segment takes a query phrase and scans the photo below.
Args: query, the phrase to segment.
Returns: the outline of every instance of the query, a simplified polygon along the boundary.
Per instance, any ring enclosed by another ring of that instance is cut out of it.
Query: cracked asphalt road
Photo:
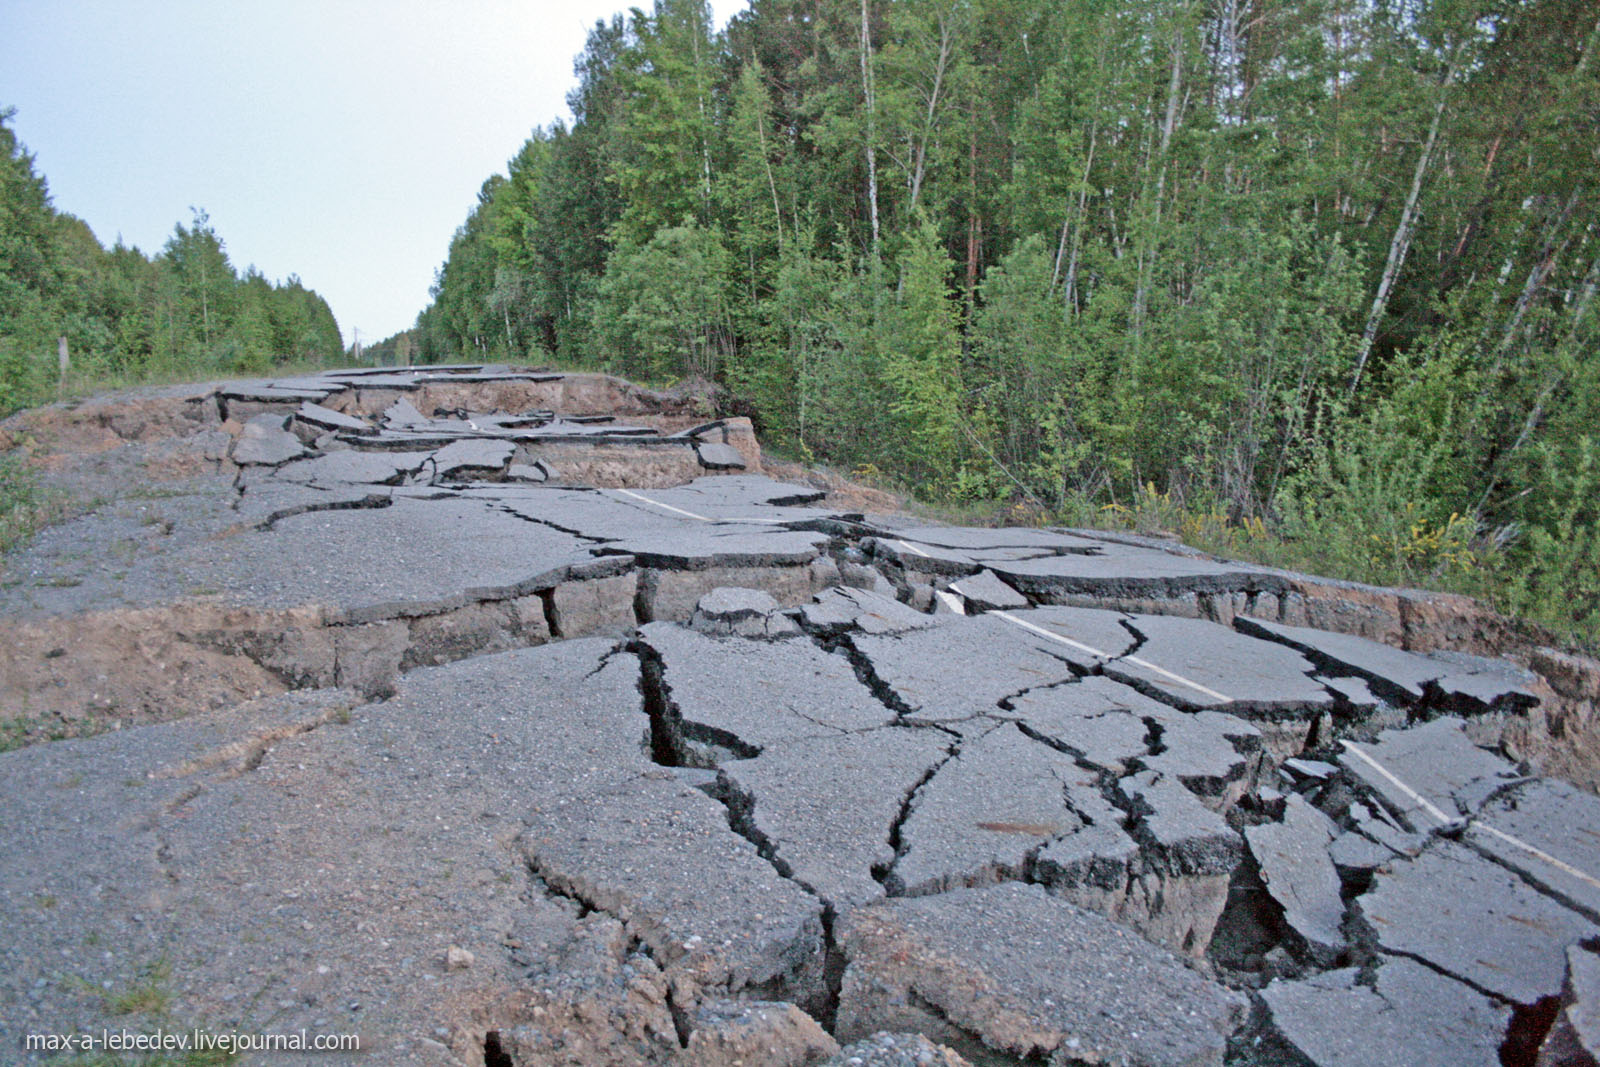
[[[164,438],[123,442],[75,462],[121,492],[18,553],[1,596],[0,694],[33,743],[0,755],[0,1060],[30,1062],[26,1034],[156,1027],[360,1034],[364,1061],[403,1064],[762,1063],[1494,1064],[1592,1062],[1600,908],[1600,800],[1509,756],[1505,731],[1540,705],[1542,680],[1505,660],[1405,650],[1370,639],[1372,597],[1266,570],[1062,531],[943,528],[832,507],[822,491],[767,478],[748,427],[688,417],[617,383],[486,368],[449,368],[174,390],[147,402],[177,427]],[[186,445],[211,459],[152,493],[144,473]],[[261,1054],[246,1063],[342,1062],[336,1055]],[[1324,627],[1337,597],[1354,625]]]

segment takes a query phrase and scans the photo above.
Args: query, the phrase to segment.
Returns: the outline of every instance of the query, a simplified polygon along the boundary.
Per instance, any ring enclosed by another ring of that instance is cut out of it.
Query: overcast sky
[[[155,0],[0,0],[0,107],[15,107],[13,127],[47,179],[55,207],[84,219],[108,248],[118,238],[153,255],[193,207],[205,209],[239,271],[252,264],[274,281],[293,274],[328,299],[346,340],[376,341],[413,324],[455,228],[464,220],[485,177],[504,168],[533,128],[569,114],[564,97],[573,84],[572,62],[594,21],[630,6],[622,0],[308,0]],[[745,0],[712,0],[719,27]]]

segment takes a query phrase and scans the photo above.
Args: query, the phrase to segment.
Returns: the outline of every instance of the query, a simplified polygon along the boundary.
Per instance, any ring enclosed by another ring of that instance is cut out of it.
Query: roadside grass
[[[0,754],[38,743],[94,736],[112,729],[116,721],[111,717],[87,718],[78,723],[70,724],[52,716],[36,716],[20,715],[0,720]]]
[[[30,539],[37,530],[51,520],[51,513],[58,508],[49,494],[40,487],[36,478],[17,457],[0,455],[0,556]]]
[[[171,988],[172,964],[163,957],[147,963],[133,980],[120,987],[109,990],[80,979],[73,981],[82,993],[99,998],[108,1014],[115,1016],[140,1016],[142,1021],[109,1025],[105,1029],[150,1034],[158,1030],[169,1035],[207,1027],[181,1024],[171,1018],[170,1011],[174,997]],[[238,1054],[223,1048],[177,1052],[129,1053],[106,1050],[57,1055],[45,1061],[51,1067],[221,1067],[238,1062]]]

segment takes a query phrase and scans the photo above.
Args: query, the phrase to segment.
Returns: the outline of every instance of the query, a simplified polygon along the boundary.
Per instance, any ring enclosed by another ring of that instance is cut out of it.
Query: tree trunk
[[[1181,82],[1183,47],[1182,27],[1175,29],[1172,50],[1172,66],[1165,112],[1157,156],[1159,165],[1151,228],[1154,232],[1159,227],[1167,168],[1167,155],[1178,117]],[[1139,272],[1133,307],[1133,329],[1136,336],[1141,334],[1147,299],[1149,269],[1153,264],[1154,252],[1150,246],[1154,239],[1153,232],[1144,241],[1140,251]]]
[[[1543,288],[1565,249],[1567,242],[1555,243],[1558,236],[1570,220],[1583,192],[1581,181],[1574,189],[1558,218],[1551,222],[1535,262],[1518,297],[1492,361],[1490,379],[1496,376],[1515,339],[1527,311],[1539,290]]]
[[[782,210],[769,155],[766,147],[764,130],[765,124],[765,103],[763,103],[761,111],[757,116],[758,143],[764,168],[768,181],[774,209],[777,245],[781,257],[783,250]],[[753,54],[750,62],[754,62]]]
[[[877,176],[875,152],[875,91],[871,67],[868,0],[861,0],[860,60],[863,90],[866,109],[865,153],[868,178],[868,201],[873,253],[877,255],[880,248],[880,232]]]
[[[918,202],[925,172],[925,164],[928,143],[931,139],[943,79],[953,48],[951,21],[948,14],[942,14],[939,19],[940,38],[933,83],[925,110],[923,131],[914,155],[914,164],[909,207],[914,211]]]
[[[1410,247],[1417,218],[1420,192],[1433,155],[1450,88],[1456,75],[1456,63],[1460,52],[1459,45],[1446,68],[1425,142],[1419,157],[1409,192],[1393,237],[1378,289],[1368,317],[1349,391],[1352,397],[1357,391],[1390,297]]]
[[[966,282],[969,317],[975,308],[981,241],[981,223],[977,207],[977,162],[978,158],[977,137],[976,106],[975,101],[970,110],[968,222],[966,270]]]
[[[1098,126],[1091,122],[1089,146],[1079,192],[1077,216],[1063,291],[1064,308],[1068,311],[1069,317],[1076,314],[1076,279],[1082,243],[1082,235],[1086,220],[1088,184],[1096,150]]]
[[[1496,458],[1483,492],[1478,501],[1474,513],[1481,517],[1506,462],[1524,446],[1543,421],[1547,405],[1566,375],[1558,364],[1545,382],[1517,437],[1510,447]],[[1570,345],[1576,340],[1578,332],[1600,285],[1600,258],[1596,258],[1588,271],[1570,320],[1571,326],[1565,344]]]

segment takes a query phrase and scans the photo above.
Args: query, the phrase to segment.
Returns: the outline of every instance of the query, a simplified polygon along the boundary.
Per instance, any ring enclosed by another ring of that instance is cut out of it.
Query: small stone
[[[475,957],[473,953],[465,949],[452,945],[448,949],[445,955],[446,970],[453,971],[464,970],[471,967],[475,961]]]

